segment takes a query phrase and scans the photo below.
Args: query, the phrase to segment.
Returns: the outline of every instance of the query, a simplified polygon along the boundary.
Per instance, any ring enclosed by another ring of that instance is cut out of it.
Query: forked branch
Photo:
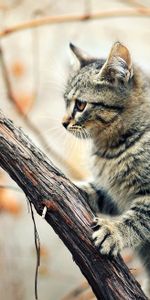
[[[27,197],[33,204],[38,214],[41,214],[45,205],[48,209],[45,217],[46,221],[50,224],[71,252],[75,261],[91,286],[97,298],[105,300],[114,299],[114,300],[147,299],[140,287],[133,277],[120,256],[115,259],[102,256],[94,246],[90,238],[92,233],[91,225],[93,217],[93,214],[86,202],[85,195],[82,195],[80,190],[69,181],[51,162],[32,142],[21,130],[15,127],[13,123],[0,112],[0,166],[12,177],[25,193]]]

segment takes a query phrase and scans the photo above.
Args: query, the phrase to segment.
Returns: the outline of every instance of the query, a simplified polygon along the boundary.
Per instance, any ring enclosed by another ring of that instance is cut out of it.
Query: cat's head
[[[131,58],[128,50],[125,46],[118,42],[116,42],[113,46],[107,59],[105,60],[91,57],[75,46],[71,44],[70,47],[73,52],[79,61],[80,65],[79,69],[71,74],[67,84],[64,96],[66,107],[66,114],[63,119],[63,126],[71,133],[80,138],[86,138],[91,137],[98,132],[101,132],[112,125],[116,121],[116,125],[120,120],[120,116],[122,113],[126,104],[126,100],[131,92],[133,72]]]

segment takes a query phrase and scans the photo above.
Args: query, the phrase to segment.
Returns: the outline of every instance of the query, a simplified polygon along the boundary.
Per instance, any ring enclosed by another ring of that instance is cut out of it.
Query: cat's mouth
[[[90,137],[88,133],[85,128],[83,128],[77,125],[73,125],[73,126],[67,128],[68,131],[75,136],[80,139],[86,139]]]

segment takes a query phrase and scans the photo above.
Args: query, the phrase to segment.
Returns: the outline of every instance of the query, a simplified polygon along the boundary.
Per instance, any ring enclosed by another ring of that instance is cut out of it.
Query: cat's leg
[[[147,275],[145,279],[144,286],[142,287],[145,293],[149,298],[150,300],[150,241],[146,241],[145,243],[140,244],[138,248],[137,247],[137,251],[143,264],[145,268],[146,274]]]
[[[101,212],[105,214],[116,215],[118,212],[117,208],[115,204],[111,198],[105,190],[101,188],[97,187],[95,183],[88,182],[82,183],[76,183],[77,187],[80,188],[81,192],[84,193],[85,197],[86,197],[89,204],[93,212],[97,213]]]
[[[75,184],[80,190],[86,198],[88,203],[92,210],[92,211],[96,213],[98,210],[99,212],[99,207],[98,203],[100,198],[101,198],[101,194],[100,191],[98,191],[93,183],[87,182],[75,182]]]
[[[99,249],[102,254],[108,255],[110,254],[115,255],[119,252],[125,247],[128,246],[134,248],[142,242],[150,240],[150,197],[144,197],[138,198],[133,201],[131,207],[123,214],[117,217],[107,218],[103,218],[103,216],[94,219],[95,228],[95,232],[93,233],[93,237],[95,244]]]

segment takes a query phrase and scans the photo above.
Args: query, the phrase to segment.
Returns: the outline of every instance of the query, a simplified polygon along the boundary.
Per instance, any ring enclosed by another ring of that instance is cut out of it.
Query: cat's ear
[[[77,58],[80,64],[80,66],[81,68],[87,65],[95,60],[95,58],[89,55],[81,49],[77,47],[71,43],[69,44],[70,48]]]
[[[119,42],[116,42],[112,47],[109,55],[108,58],[102,68],[100,73],[101,77],[101,79],[105,79],[112,82],[116,82],[120,80],[125,83],[126,81],[126,84],[133,75],[133,70],[131,57],[128,49],[123,45]]]

